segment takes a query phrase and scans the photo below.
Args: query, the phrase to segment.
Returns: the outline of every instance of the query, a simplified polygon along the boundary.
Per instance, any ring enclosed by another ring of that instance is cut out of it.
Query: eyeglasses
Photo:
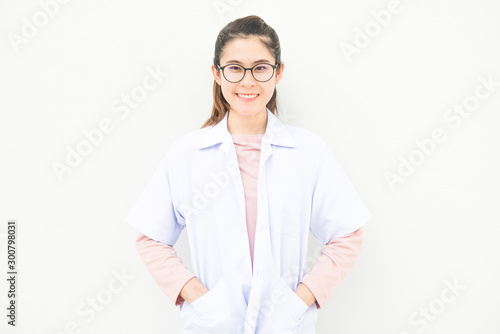
[[[246,68],[240,65],[234,64],[229,64],[222,67],[218,66],[222,71],[224,78],[231,83],[235,83],[241,81],[244,77],[247,70],[250,70],[255,80],[261,82],[266,82],[270,80],[273,76],[277,65],[273,65],[265,63],[259,63],[250,68]]]

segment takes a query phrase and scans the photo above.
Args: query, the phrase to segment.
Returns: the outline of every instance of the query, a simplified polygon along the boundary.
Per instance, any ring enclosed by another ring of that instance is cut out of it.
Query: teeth
[[[254,98],[258,96],[258,94],[248,95],[240,94],[236,94],[239,96],[243,98],[249,99]]]

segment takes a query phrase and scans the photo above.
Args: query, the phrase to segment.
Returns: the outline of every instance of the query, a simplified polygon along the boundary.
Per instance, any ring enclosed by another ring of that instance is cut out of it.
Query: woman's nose
[[[241,84],[245,86],[250,86],[255,84],[255,80],[251,72],[251,70],[245,70],[244,76],[240,83]]]

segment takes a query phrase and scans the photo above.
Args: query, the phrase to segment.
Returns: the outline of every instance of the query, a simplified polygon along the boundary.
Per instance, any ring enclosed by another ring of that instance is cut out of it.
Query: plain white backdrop
[[[66,1],[0,1],[0,268],[6,268],[6,224],[10,218],[18,221],[18,290],[17,329],[7,325],[7,281],[0,279],[1,333],[181,333],[179,311],[157,286],[138,257],[134,244],[137,232],[123,220],[175,139],[201,126],[211,113],[213,80],[210,68],[217,34],[230,20],[252,14],[259,15],[280,34],[285,73],[278,87],[280,111],[284,122],[309,129],[327,141],[374,217],[365,227],[365,243],[355,268],[319,314],[317,334],[500,333],[500,289],[500,190],[500,2],[495,0],[307,1],[191,0],[179,1]],[[186,231],[174,247],[187,265],[191,265]],[[310,235],[310,257],[318,256],[321,245]],[[156,72],[157,81],[149,80],[149,90],[143,87],[144,79]],[[84,135],[94,133],[94,145]],[[99,138],[96,128],[107,131]],[[124,102],[128,94],[136,100]]]

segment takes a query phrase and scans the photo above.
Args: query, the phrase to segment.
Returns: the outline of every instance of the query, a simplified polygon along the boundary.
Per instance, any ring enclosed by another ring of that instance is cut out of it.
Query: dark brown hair
[[[215,45],[215,49],[213,63],[216,68],[219,65],[221,56],[227,43],[237,38],[258,37],[275,57],[275,62],[279,69],[281,62],[281,51],[279,38],[275,30],[264,22],[259,16],[252,15],[237,19],[227,24],[219,33]],[[229,104],[224,97],[222,93],[221,87],[214,79],[213,92],[213,106],[212,113],[209,119],[205,122],[201,128],[219,123],[224,118],[225,112],[230,108]],[[275,87],[273,95],[266,106],[273,114],[277,115],[277,93]]]

